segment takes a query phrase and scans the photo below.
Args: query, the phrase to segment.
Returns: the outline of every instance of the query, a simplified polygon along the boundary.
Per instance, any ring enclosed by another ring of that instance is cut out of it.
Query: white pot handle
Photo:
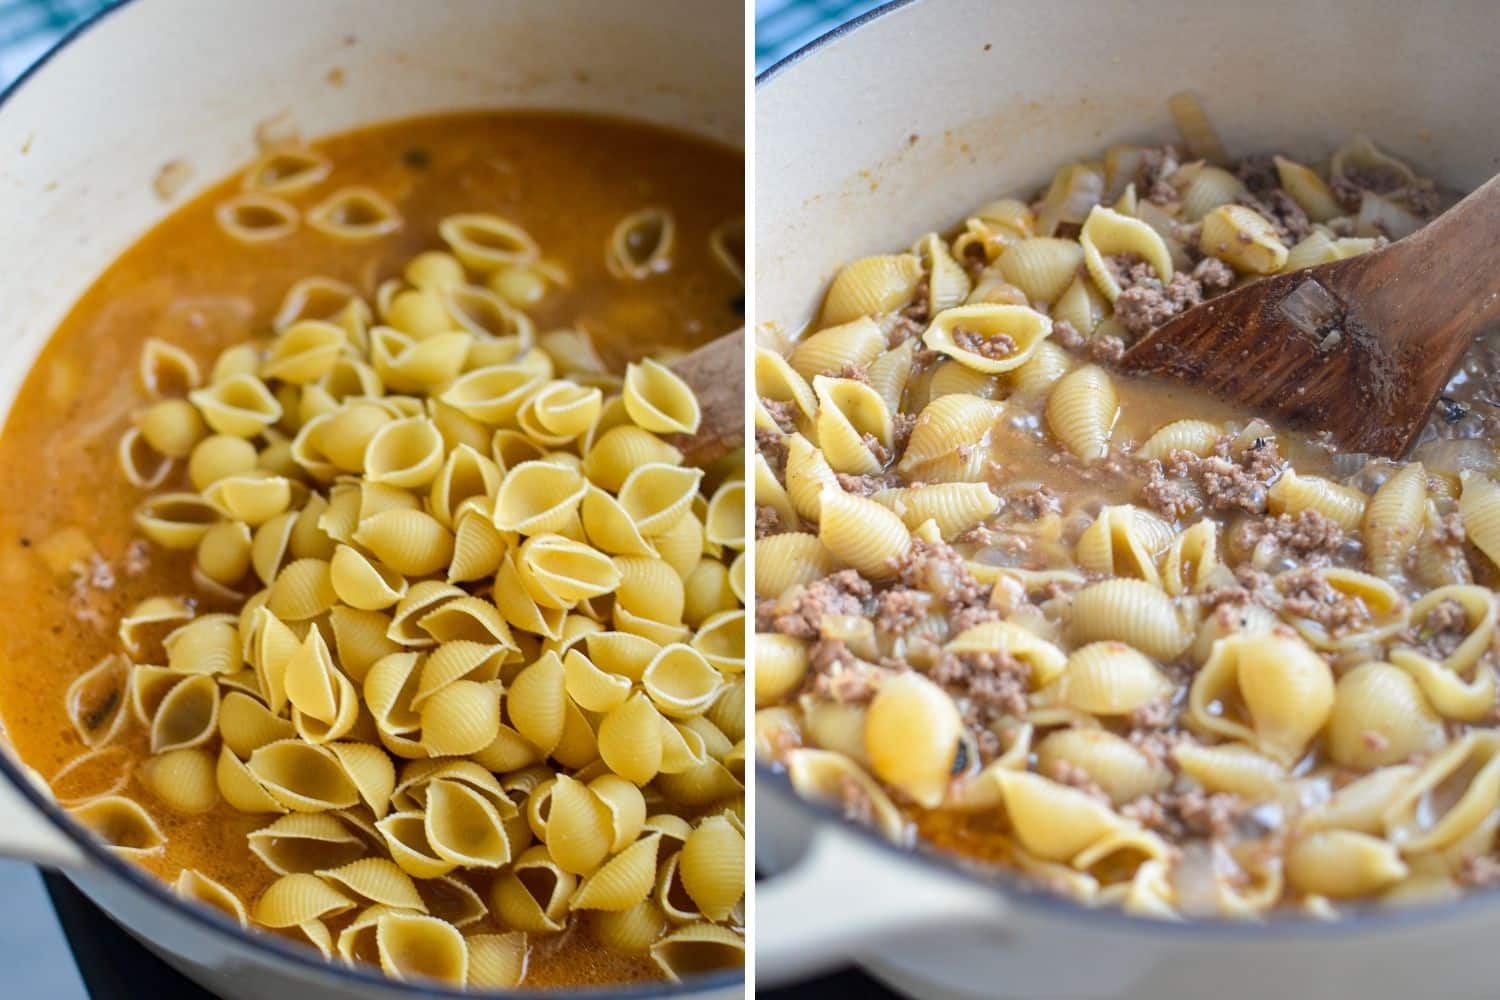
[[[798,864],[756,885],[756,925],[755,956],[757,983],[772,987],[844,963],[862,953],[873,953],[885,939],[950,924],[995,923],[1004,918],[1007,908],[1002,896],[974,882],[900,858],[857,836],[827,825],[819,828]]]
[[[30,802],[13,783],[0,776],[0,857],[26,861],[53,868],[80,869],[89,866],[89,861],[80,846],[65,832],[57,827]]]

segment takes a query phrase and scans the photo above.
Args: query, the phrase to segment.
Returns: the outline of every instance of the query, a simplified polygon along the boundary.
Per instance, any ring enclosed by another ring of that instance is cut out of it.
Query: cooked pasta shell
[[[610,811],[588,787],[566,775],[559,775],[551,791],[545,835],[548,852],[563,871],[578,875],[584,875],[594,871],[607,855],[612,839]]]
[[[258,924],[277,929],[296,926],[353,909],[355,902],[320,877],[309,873],[294,873],[281,876],[263,892],[252,907],[252,917]]]
[[[447,568],[453,557],[454,545],[453,533],[434,517],[420,510],[393,509],[381,511],[361,521],[353,539],[371,552],[395,573],[411,576],[425,576]]]
[[[1408,855],[1447,848],[1484,826],[1500,799],[1500,746],[1491,732],[1469,732],[1430,757],[1385,810],[1383,820],[1385,837]]]
[[[349,241],[361,241],[375,239],[399,230],[403,221],[396,208],[382,195],[370,187],[356,186],[338,189],[307,211],[306,220],[309,226],[337,239]]]
[[[115,794],[122,790],[135,766],[124,746],[115,744],[95,748],[73,757],[60,767],[46,782],[59,805],[70,807],[103,796]]]
[[[650,834],[624,849],[583,880],[568,902],[569,910],[626,911],[645,900],[655,885],[660,834]],[[739,874],[743,879],[743,864]]]
[[[1267,492],[1271,513],[1296,513],[1306,510],[1311,510],[1338,523],[1343,530],[1352,532],[1358,528],[1366,513],[1367,499],[1362,491],[1320,477],[1300,475],[1288,467]]]
[[[1056,303],[1061,294],[1075,279],[1083,263],[1084,255],[1082,247],[1074,240],[1049,237],[1022,238],[1007,245],[997,261],[998,271],[1005,281],[1021,289],[1031,302]]]
[[[461,756],[477,752],[490,744],[498,735],[500,724],[500,694],[488,684],[460,679],[445,686],[423,701],[420,710],[423,746],[434,756]]]
[[[88,829],[112,849],[128,856],[141,856],[159,853],[165,848],[166,839],[155,820],[140,804],[129,798],[117,795],[106,795],[67,810],[73,819]]]
[[[819,325],[824,328],[848,322],[862,316],[871,316],[896,310],[911,301],[923,276],[923,268],[919,258],[912,254],[862,257],[845,265],[832,280],[824,301]]]
[[[151,336],[143,344],[139,359],[138,374],[140,386],[150,398],[160,398],[183,395],[196,388],[202,383],[201,371],[195,359],[183,348]]]
[[[1199,222],[1209,211],[1220,206],[1235,203],[1247,193],[1247,189],[1242,181],[1232,173],[1220,167],[1204,164],[1195,172],[1182,193],[1181,204],[1182,215],[1189,222]]]
[[[160,493],[147,498],[137,509],[134,516],[136,527],[148,538],[167,549],[191,549],[196,547],[207,532],[220,518],[219,512],[205,499],[196,494],[182,493]]]
[[[648,899],[621,911],[594,911],[590,926],[595,936],[609,948],[629,954],[644,953],[658,940],[668,925],[665,915],[653,900]]]
[[[679,982],[683,977],[724,969],[738,968],[745,963],[745,943],[743,937],[727,928],[708,923],[693,923],[671,932],[650,948],[651,957],[669,980]]]
[[[1069,656],[1065,670],[1057,682],[1055,696],[1062,704],[1090,714],[1112,716],[1128,715],[1137,709],[1169,694],[1173,685],[1148,658],[1124,642],[1107,640],[1088,644],[1077,649]]]
[[[111,742],[127,719],[127,704],[130,669],[129,661],[118,655],[109,655],[71,682],[64,696],[69,720],[85,746],[95,748]]]
[[[670,369],[649,357],[627,366],[623,395],[626,411],[638,426],[653,433],[693,433],[697,431],[701,417],[698,401],[690,386]]]
[[[1021,305],[978,304],[961,306],[946,310],[934,317],[922,340],[929,349],[948,356],[969,368],[989,374],[998,374],[1018,368],[1033,355],[1038,345],[1051,334],[1052,320],[1045,314]]]
[[[1113,428],[1119,413],[1119,399],[1112,381],[1103,369],[1095,365],[1086,365],[1069,372],[1059,379],[1048,395],[1045,412],[1048,427],[1070,452],[1085,462],[1103,458],[1109,450]]]
[[[575,468],[546,461],[529,461],[516,466],[506,473],[497,491],[494,510],[494,521],[499,530],[530,534],[558,531],[569,524],[586,492],[588,484]]]
[[[617,492],[634,469],[650,463],[672,465],[681,463],[683,453],[642,428],[628,425],[611,428],[604,432],[586,452],[583,467],[584,473],[592,483],[603,490]]]
[[[1460,473],[1462,488],[1459,500],[1459,510],[1467,540],[1473,543],[1493,564],[1500,565],[1500,487],[1482,473],[1466,470]]]
[[[301,215],[295,207],[281,199],[267,194],[252,191],[235,195],[219,203],[215,208],[215,219],[226,234],[241,243],[256,244],[279,240],[296,232]]]
[[[839,561],[853,567],[870,579],[889,579],[897,574],[900,561],[911,547],[911,535],[898,515],[875,501],[845,493],[835,487],[826,487],[821,498],[822,515],[818,537],[825,549]]]
[[[1253,802],[1275,801],[1286,789],[1287,774],[1284,766],[1243,744],[1227,743],[1209,746],[1184,741],[1173,750],[1172,757],[1182,771],[1209,792],[1234,794]]]
[[[1209,659],[1195,677],[1189,692],[1188,720],[1197,728],[1231,738],[1246,740],[1284,764],[1298,759],[1309,741],[1326,723],[1334,706],[1334,679],[1328,664],[1300,640],[1276,634],[1261,636],[1232,636],[1217,642]],[[1243,720],[1221,710],[1227,703],[1243,705]]]
[[[292,738],[295,734],[292,723],[273,712],[260,701],[242,692],[232,691],[225,694],[221,700],[218,718],[219,733],[225,745],[241,758],[247,757],[256,749],[269,743]]]
[[[1286,864],[1288,885],[1301,892],[1339,899],[1371,896],[1406,878],[1409,872],[1396,846],[1381,838],[1346,830],[1329,830],[1312,833],[1297,839],[1288,850]]]
[[[918,803],[930,809],[940,803],[949,778],[963,728],[959,711],[949,695],[926,678],[914,672],[897,675],[883,683],[870,706],[865,722],[864,745],[873,770],[881,780],[900,789]]]
[[[222,746],[216,764],[216,779],[220,792],[228,803],[240,812],[250,813],[261,812],[288,812],[287,808],[271,795],[245,763],[239,760],[227,746]]]
[[[501,818],[493,805],[474,789],[455,781],[439,780],[431,783],[428,789],[425,816],[427,842],[438,857],[464,868],[498,868],[511,860],[511,846]]]
[[[334,755],[324,748],[296,740],[285,740],[260,747],[250,755],[248,769],[271,796],[288,809],[299,812],[315,812],[352,806],[359,800],[358,791]]]
[[[199,748],[172,750],[149,758],[137,768],[136,774],[142,785],[156,797],[175,811],[182,813],[203,813],[212,809],[219,801],[219,791],[217,786],[215,757],[209,751]]]
[[[744,894],[745,844],[743,836],[722,815],[703,819],[687,838],[678,857],[679,876],[685,889],[703,914],[711,920],[720,921],[725,919]]]
[[[331,580],[330,563],[319,559],[301,559],[289,564],[280,571],[271,587],[266,609],[284,621],[300,621],[316,617],[331,608],[337,599]]]
[[[1102,640],[1113,640],[1124,643],[1157,660],[1171,661],[1184,651],[1191,638],[1170,598],[1162,591],[1143,581],[1128,579],[1113,579],[1090,585],[1075,593],[1070,609],[1070,633],[1074,642],[1082,644]]]
[[[173,884],[173,891],[180,898],[219,910],[244,927],[249,927],[248,914],[242,901],[232,890],[194,869],[184,868],[179,873]]]
[[[669,530],[690,510],[703,474],[702,470],[658,463],[649,463],[638,467],[627,476],[618,493],[618,501],[643,535],[652,538]]]
[[[564,871],[549,857],[546,847],[539,845],[526,850],[508,872],[501,874],[492,885],[489,898],[492,908],[508,926],[532,933],[552,933],[561,930],[567,914],[567,903],[577,886],[577,877]]]
[[[641,679],[642,688],[662,714],[675,718],[685,718],[703,713],[717,695],[723,683],[722,675],[695,649],[685,644],[675,643],[663,647],[646,668]]]
[[[1344,213],[1328,186],[1312,169],[1279,155],[1273,158],[1280,185],[1313,222],[1325,222]]]
[[[1273,274],[1286,264],[1287,248],[1279,240],[1271,223],[1255,211],[1240,205],[1226,204],[1212,209],[1203,218],[1198,248],[1206,255],[1219,258],[1241,273]]]
[[[1135,452],[1136,457],[1145,460],[1167,461],[1174,451],[1186,451],[1201,457],[1211,454],[1218,440],[1225,432],[1221,425],[1207,421],[1195,419],[1181,419],[1164,425],[1151,435]]]
[[[188,397],[198,409],[209,426],[217,433],[243,438],[252,438],[282,418],[283,412],[281,405],[263,383],[252,374],[240,374],[191,392]]]
[[[197,746],[209,740],[216,730],[219,705],[219,688],[211,675],[196,675],[181,681],[171,688],[162,698],[153,715],[150,727],[152,752],[160,754],[172,750]]]
[[[1084,263],[1090,276],[1108,301],[1113,303],[1121,291],[1105,258],[1132,253],[1151,266],[1162,283],[1170,281],[1174,273],[1172,256],[1161,236],[1145,222],[1101,206],[1095,206],[1089,213],[1078,239],[1082,246]]]
[[[1382,663],[1366,663],[1341,676],[1336,684],[1332,711],[1328,721],[1327,746],[1330,757],[1343,766],[1365,770],[1399,762],[1417,754],[1435,749],[1445,738],[1442,721],[1432,709],[1415,680],[1399,668]]]
[[[1173,535],[1170,525],[1148,512],[1129,505],[1103,507],[1094,521],[1080,536],[1075,549],[1075,556],[1080,567],[1086,571],[1104,576],[1134,577],[1153,584],[1161,582],[1156,561],[1171,542]]]
[[[800,340],[789,355],[788,361],[792,368],[805,379],[811,381],[815,376],[839,372],[849,366],[866,367],[887,348],[887,338],[878,325],[867,316],[861,316],[846,323],[820,330]]]

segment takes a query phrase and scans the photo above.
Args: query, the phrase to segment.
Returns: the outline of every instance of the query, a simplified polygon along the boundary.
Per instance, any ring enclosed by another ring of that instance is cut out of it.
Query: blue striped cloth
[[[5,87],[46,51],[71,27],[109,5],[114,0],[0,0],[0,88]]]
[[[756,0],[756,73],[760,72],[786,56],[831,30],[879,5],[883,0]]]

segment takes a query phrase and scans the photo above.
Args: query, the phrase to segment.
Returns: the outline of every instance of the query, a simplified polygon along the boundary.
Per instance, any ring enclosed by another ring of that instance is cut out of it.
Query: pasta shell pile
[[[696,430],[701,415],[693,391],[665,366],[647,358],[617,377],[568,377],[591,344],[571,330],[537,337],[530,319],[500,294],[508,267],[538,264],[536,245],[520,227],[494,216],[468,214],[442,222],[447,250],[422,253],[379,290],[374,309],[343,283],[310,277],[290,289],[270,337],[225,349],[205,374],[182,347],[152,340],[142,356],[141,381],[155,398],[119,444],[123,474],[142,487],[183,484],[145,499],[135,520],[156,546],[191,553],[198,599],[166,595],[142,602],[119,623],[121,650],[74,684],[73,716],[89,746],[103,746],[131,716],[149,731],[152,756],[136,773],[164,808],[196,813],[223,803],[266,820],[247,845],[277,877],[257,899],[243,900],[199,872],[183,871],[178,891],[253,924],[301,936],[330,956],[378,964],[390,974],[479,986],[513,986],[524,976],[529,935],[558,934],[581,921],[608,947],[652,955],[665,974],[740,964],[743,950],[744,480],[733,472],[708,492],[703,470],[684,466],[671,437]],[[164,836],[145,805],[114,794],[77,806],[74,814],[124,852],[160,851]],[[124,695],[119,711],[95,711],[111,691]]]
[[[816,323],[798,339],[764,328],[756,358],[757,633],[754,640],[758,751],[807,795],[833,800],[903,844],[921,834],[1011,865],[1080,900],[1165,918],[1205,914],[1254,917],[1285,906],[1334,917],[1345,902],[1442,898],[1492,877],[1500,788],[1496,653],[1500,518],[1495,443],[1435,428],[1427,465],[1328,455],[1255,419],[1207,419],[1165,399],[1159,409],[1098,362],[1095,347],[1143,333],[1126,311],[1174,288],[1194,295],[1352,255],[1412,231],[1438,209],[1434,185],[1361,138],[1341,149],[1322,173],[1279,156],[1231,173],[1200,113],[1184,131],[1199,158],[1179,163],[1175,151],[1124,146],[1061,169],[1035,203],[1006,197],[980,207],[951,239],[928,233],[907,252],[859,258],[835,274]]]

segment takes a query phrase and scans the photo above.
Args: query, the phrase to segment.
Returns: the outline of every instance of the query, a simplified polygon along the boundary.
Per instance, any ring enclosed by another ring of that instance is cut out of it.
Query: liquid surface
[[[143,547],[130,517],[145,493],[126,483],[116,462],[116,442],[146,398],[135,378],[141,347],[152,336],[186,348],[206,367],[220,350],[266,330],[288,287],[312,273],[346,280],[372,302],[378,285],[418,251],[440,246],[436,227],[443,215],[490,211],[521,224],[569,274],[569,284],[528,309],[540,332],[568,325],[588,331],[613,371],[643,355],[690,347],[741,324],[741,285],[705,250],[712,229],[742,213],[743,160],[739,153],[669,132],[607,119],[549,114],[466,114],[405,121],[330,138],[314,145],[335,164],[329,179],[291,198],[304,209],[337,187],[366,185],[388,198],[404,219],[400,231],[369,242],[342,243],[306,227],[273,244],[245,244],[229,238],[213,218],[216,205],[239,189],[237,176],[176,211],[122,256],[79,301],[46,347],[19,394],[0,442],[0,617],[0,712],[5,735],[24,761],[47,779],[84,750],[65,713],[64,693],[72,680],[118,647],[116,623],[123,612],[152,594],[191,593],[191,555]],[[133,777],[120,792],[145,804],[168,837],[166,851],[143,864],[169,882],[184,867],[196,868],[251,901],[275,876],[246,850],[245,834],[268,821],[221,806],[196,817],[153,806],[150,792]],[[659,977],[652,961],[599,948],[582,933],[534,937],[526,986],[603,983]],[[665,205],[675,214],[679,252],[673,268],[646,281],[616,280],[606,268],[604,247],[616,222],[645,205]],[[119,740],[135,763],[147,757],[146,732],[129,723]]]

